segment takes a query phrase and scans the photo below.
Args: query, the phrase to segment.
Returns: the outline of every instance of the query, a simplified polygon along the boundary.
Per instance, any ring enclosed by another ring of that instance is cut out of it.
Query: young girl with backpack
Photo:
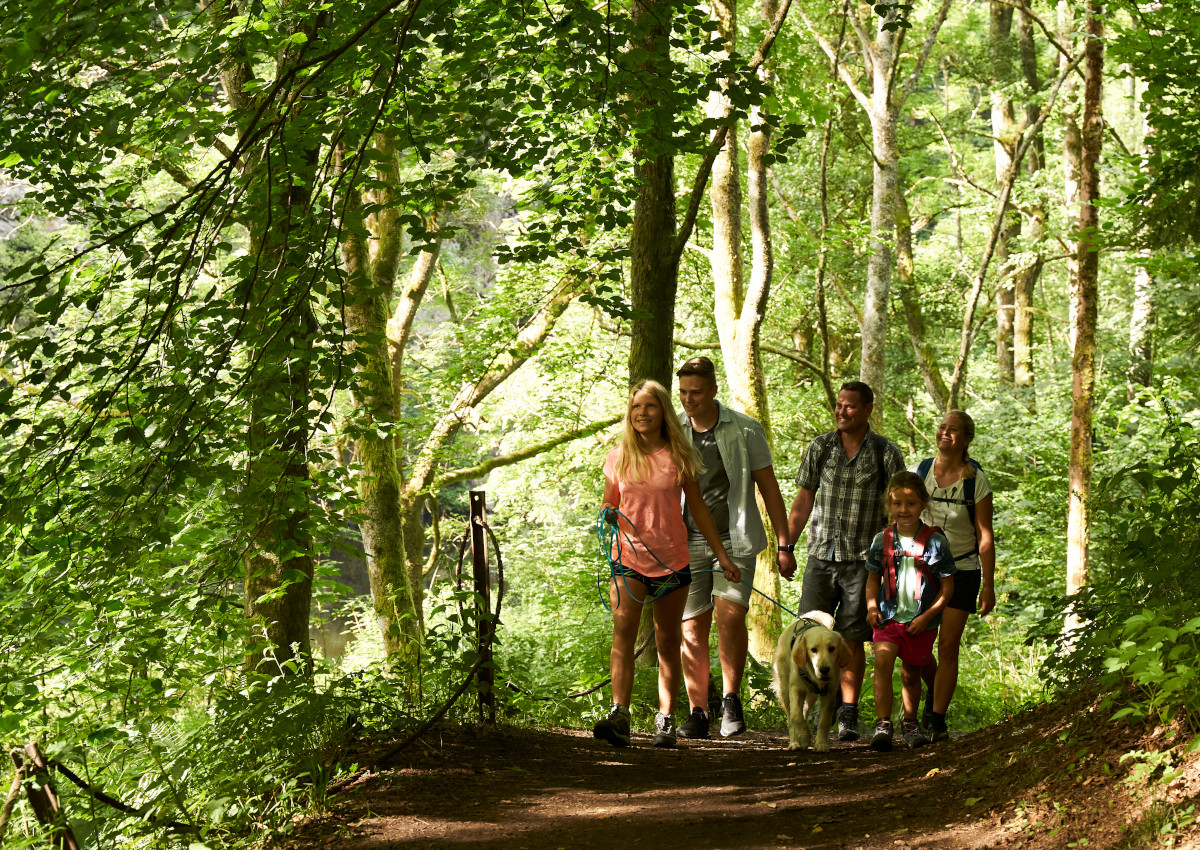
[[[937,528],[923,523],[921,517],[929,502],[929,495],[918,474],[904,470],[890,478],[883,498],[890,525],[874,537],[867,556],[867,621],[873,628],[874,662],[874,693],[877,722],[870,748],[879,751],[891,750],[893,741],[892,706],[892,677],[897,655],[902,661],[903,741],[911,749],[930,743],[917,722],[922,669],[933,661],[933,648],[942,611],[953,593],[955,569],[949,543]]]
[[[950,410],[937,428],[937,456],[923,460],[913,468],[930,492],[930,502],[922,517],[924,521],[940,527],[949,541],[957,569],[954,593],[945,610],[938,645],[938,659],[921,672],[927,687],[923,718],[926,729],[934,742],[948,739],[946,713],[958,681],[960,645],[967,618],[973,611],[984,617],[995,608],[994,574],[995,558],[993,535],[993,498],[987,476],[979,464],[968,456],[968,449],[975,435],[975,424],[968,414],[960,410]]]
[[[594,725],[593,735],[615,746],[630,746],[630,710],[634,673],[634,648],[643,604],[652,603],[659,664],[659,711],[655,718],[654,746],[675,747],[677,730],[673,715],[681,674],[682,616],[691,580],[688,535],[681,507],[681,493],[697,526],[729,582],[741,582],[741,572],[727,554],[696,479],[700,464],[692,441],[685,436],[666,389],[654,380],[636,383],[629,396],[622,438],[606,458],[603,508],[607,520],[618,525],[609,557],[612,564],[610,599],[613,622],[613,637],[610,664],[614,704],[609,713]]]

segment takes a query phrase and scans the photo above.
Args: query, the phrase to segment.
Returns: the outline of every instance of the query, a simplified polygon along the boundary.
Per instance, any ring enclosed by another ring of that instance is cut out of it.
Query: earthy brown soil
[[[580,730],[448,727],[432,731],[402,755],[394,769],[365,777],[332,799],[329,814],[303,822],[285,846],[291,850],[366,848],[621,848],[969,848],[984,847],[1065,848],[1200,847],[1195,829],[1160,834],[1162,814],[1185,811],[1200,792],[1200,769],[1191,761],[1173,783],[1134,781],[1126,751],[1168,748],[1172,740],[1166,730],[1111,724],[1082,697],[1024,713],[1005,723],[911,752],[873,753],[864,743],[836,744],[830,754],[786,751],[786,735],[751,731],[733,740],[682,741],[676,750],[654,749],[647,735],[635,736],[633,748],[615,749]]]

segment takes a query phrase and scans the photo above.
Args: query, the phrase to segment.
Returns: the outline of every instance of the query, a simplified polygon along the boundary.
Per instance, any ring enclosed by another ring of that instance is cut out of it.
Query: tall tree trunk
[[[1092,471],[1092,419],[1095,382],[1095,339],[1098,305],[1099,254],[1098,211],[1096,204],[1100,197],[1099,163],[1103,138],[1103,118],[1101,110],[1103,58],[1103,29],[1100,0],[1088,0],[1085,44],[1082,140],[1080,164],[1080,238],[1076,247],[1078,274],[1071,279],[1070,294],[1073,321],[1072,402],[1070,457],[1068,474],[1069,494],[1066,593],[1075,594],[1087,586],[1089,573],[1088,547],[1090,534],[1089,500]],[[1068,621],[1067,628],[1077,625]]]
[[[394,216],[377,215],[374,258],[367,241],[360,189],[352,184],[339,148],[339,164],[347,185],[343,209],[347,225],[342,250],[347,277],[346,325],[351,335],[350,359],[354,364],[354,381],[351,388],[356,407],[366,416],[354,445],[360,466],[359,491],[365,513],[360,525],[376,621],[389,657],[406,655],[421,632],[421,616],[409,583],[401,499],[402,487],[396,439],[387,433],[396,422],[392,359],[387,332],[390,301],[393,292],[400,245],[398,229]],[[376,145],[385,165],[380,170],[381,184],[394,171],[395,159],[387,140]]]
[[[892,275],[898,160],[897,124],[900,110],[917,85],[930,52],[947,14],[951,0],[943,0],[926,33],[925,40],[910,74],[903,83],[897,83],[898,9],[888,6],[885,15],[877,21],[874,39],[870,38],[863,23],[852,13],[848,16],[861,46],[863,62],[872,83],[869,96],[860,89],[856,77],[837,61],[838,54],[806,17],[806,25],[834,65],[837,74],[867,114],[872,130],[873,183],[867,279],[863,302],[860,377],[875,389],[877,398],[883,398],[888,301]],[[876,403],[874,415],[877,422],[882,416],[882,404]]]
[[[1144,263],[1135,268],[1134,285],[1134,298],[1130,324],[1129,353],[1129,365],[1127,373],[1127,395],[1130,401],[1136,398],[1140,390],[1151,386],[1154,354],[1152,333],[1155,320],[1153,297],[1153,279]],[[1148,258],[1149,251],[1141,251],[1143,260]]]
[[[1062,143],[1063,181],[1066,222],[1065,229],[1068,233],[1078,232],[1080,223],[1080,179],[1082,138],[1079,123],[1079,98],[1078,83],[1074,75],[1068,75],[1063,86],[1063,101],[1061,111],[1063,124]],[[1058,19],[1058,39],[1067,49],[1074,52],[1075,17],[1071,0],[1059,0],[1057,9]],[[1074,337],[1078,323],[1074,312],[1077,306],[1074,299],[1068,297],[1070,346],[1074,349]],[[1079,256],[1073,252],[1067,259],[1067,272],[1069,282],[1079,278]],[[1059,55],[1060,71],[1069,61],[1068,57]]]
[[[1015,45],[1012,36],[1013,8],[1000,0],[990,0],[990,46],[992,75],[991,108],[995,176],[999,184],[1008,174],[1019,131],[1015,116],[1011,88],[1014,78],[1014,63]],[[1012,384],[1014,377],[1013,330],[1015,302],[1012,265],[1009,259],[1011,246],[1020,235],[1021,221],[1019,214],[1011,209],[1005,212],[1005,222],[995,249],[995,257],[998,268],[996,294],[997,312],[996,347],[998,372],[1001,382]]]
[[[673,340],[675,305],[678,280],[678,259],[674,251],[677,222],[676,217],[673,155],[657,154],[644,144],[634,148],[634,175],[640,187],[635,203],[631,239],[630,289],[632,308],[650,313],[648,318],[634,319],[631,323],[629,374],[630,384],[645,378],[654,378],[670,390],[673,382]],[[638,67],[644,77],[670,79],[669,37],[671,29],[670,4],[667,0],[634,0],[632,13],[635,25],[642,31],[641,47],[648,57]],[[657,105],[647,97],[637,108],[642,117],[648,116],[662,142],[671,136]]]
[[[1028,244],[1032,258],[1014,273],[1013,358],[1014,362],[1013,380],[1017,387],[1032,388],[1034,381],[1033,357],[1034,315],[1032,309],[1035,288],[1043,267],[1046,213],[1043,193],[1038,189],[1030,204]],[[1019,0],[1019,7],[1016,11],[1021,70],[1031,98],[1026,106],[1026,126],[1035,126],[1040,118],[1040,107],[1035,101],[1040,89],[1032,16],[1027,9],[1026,0]],[[1035,185],[1037,173],[1042,169],[1045,160],[1043,138],[1039,131],[1027,155],[1028,169]]]
[[[916,290],[912,240],[911,217],[904,192],[897,192],[896,220],[897,270],[897,287],[906,318],[910,342],[927,391],[937,411],[942,412],[947,409],[949,394],[933,348],[927,341],[923,315]]]
[[[251,374],[248,379],[250,415],[247,438],[247,479],[243,497],[254,532],[244,554],[244,613],[266,639],[247,652],[246,667],[284,672],[310,669],[309,621],[313,578],[313,542],[309,531],[311,484],[308,467],[308,443],[312,428],[309,388],[316,325],[309,294],[312,255],[313,205],[320,135],[314,115],[301,103],[285,114],[277,114],[278,130],[247,154],[244,167],[249,186],[250,269],[239,294],[248,307]],[[246,59],[230,54],[221,67],[222,82],[234,111],[245,112],[254,107],[244,88],[254,75]],[[306,36],[301,45],[293,44],[277,58],[277,77],[299,64],[317,40],[327,16],[320,15],[297,22],[293,30]],[[230,10],[213,8],[218,20]]]

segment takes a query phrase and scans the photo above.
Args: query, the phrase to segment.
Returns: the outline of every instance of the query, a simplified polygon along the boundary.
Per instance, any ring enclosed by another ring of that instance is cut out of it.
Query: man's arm
[[[792,541],[797,541],[804,530],[810,517],[815,501],[815,490],[811,490],[805,487],[801,487],[793,503],[788,519],[788,526],[789,536]]]
[[[763,499],[764,505],[776,534],[778,546],[783,546],[794,542],[790,535],[788,517],[779,486],[772,466],[767,466],[750,472]],[[794,554],[780,549],[777,555],[777,563],[781,576],[790,581],[795,572],[796,566]]]

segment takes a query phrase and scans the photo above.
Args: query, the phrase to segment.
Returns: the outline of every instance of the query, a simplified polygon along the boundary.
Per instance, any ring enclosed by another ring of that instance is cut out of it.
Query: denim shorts
[[[613,566],[613,581],[639,603],[648,602],[691,584],[692,580],[690,568],[686,566],[680,570],[660,576],[647,576],[618,563]],[[639,599],[634,595],[635,591],[630,588],[626,579],[636,580],[646,588],[646,598]]]

